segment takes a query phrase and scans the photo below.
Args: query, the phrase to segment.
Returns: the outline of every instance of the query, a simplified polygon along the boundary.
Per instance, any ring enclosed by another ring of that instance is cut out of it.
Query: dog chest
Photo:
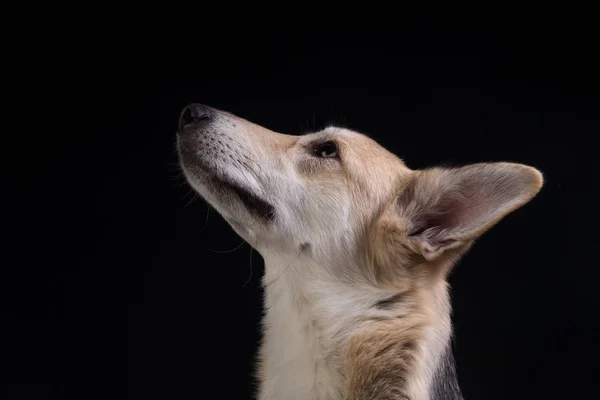
[[[276,399],[327,399],[334,400],[340,398],[341,375],[335,366],[340,364],[334,362],[335,355],[329,347],[330,338],[324,337],[319,316],[315,314],[313,305],[301,295],[288,288],[283,281],[275,287],[270,287],[266,294],[265,305],[267,310],[264,322],[264,336],[261,350],[263,382],[261,388],[261,400]]]

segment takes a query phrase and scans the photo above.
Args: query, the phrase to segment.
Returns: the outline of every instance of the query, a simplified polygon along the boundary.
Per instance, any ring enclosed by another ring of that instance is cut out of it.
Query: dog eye
[[[314,152],[317,157],[326,158],[334,158],[338,156],[338,151],[336,143],[332,141],[328,141],[319,145],[315,148]]]

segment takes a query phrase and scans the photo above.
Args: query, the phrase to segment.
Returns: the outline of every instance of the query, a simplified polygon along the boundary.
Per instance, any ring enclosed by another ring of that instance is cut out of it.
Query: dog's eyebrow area
[[[336,141],[340,138],[335,132],[325,131],[310,133],[299,137],[303,147],[306,147],[319,144],[328,141]]]

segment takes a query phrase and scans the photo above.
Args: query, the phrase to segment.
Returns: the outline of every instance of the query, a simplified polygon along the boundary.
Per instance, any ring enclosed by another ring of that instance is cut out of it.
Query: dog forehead
[[[347,144],[354,153],[358,153],[362,152],[367,153],[373,157],[382,156],[390,158],[396,161],[402,161],[381,144],[367,134],[345,128],[335,127],[329,127],[322,131],[324,134],[337,139]]]
[[[321,133],[332,137],[336,137],[344,140],[350,142],[356,142],[356,143],[373,141],[372,139],[365,134],[349,129],[341,127],[333,126],[327,126]]]
[[[347,158],[347,162],[363,167],[365,173],[371,172],[382,178],[389,174],[394,176],[400,174],[409,173],[410,169],[406,166],[403,160],[374,139],[366,134],[344,128],[331,127],[322,131],[333,138],[337,138],[344,145]]]

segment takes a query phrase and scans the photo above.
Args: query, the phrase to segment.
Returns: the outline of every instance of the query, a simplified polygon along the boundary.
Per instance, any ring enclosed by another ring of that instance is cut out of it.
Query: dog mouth
[[[219,178],[213,175],[210,180],[214,187],[219,190],[234,194],[250,213],[255,216],[264,221],[269,222],[273,220],[275,216],[275,207],[265,200],[234,182]]]
[[[233,194],[244,206],[250,214],[266,222],[272,221],[275,217],[275,207],[267,201],[239,184],[223,176],[215,171],[214,166],[203,157],[198,156],[196,136],[188,134],[181,136],[180,132],[178,136],[178,146],[179,156],[184,170],[188,169],[191,174],[205,183],[211,185],[214,191],[219,192],[225,198],[229,197]]]

